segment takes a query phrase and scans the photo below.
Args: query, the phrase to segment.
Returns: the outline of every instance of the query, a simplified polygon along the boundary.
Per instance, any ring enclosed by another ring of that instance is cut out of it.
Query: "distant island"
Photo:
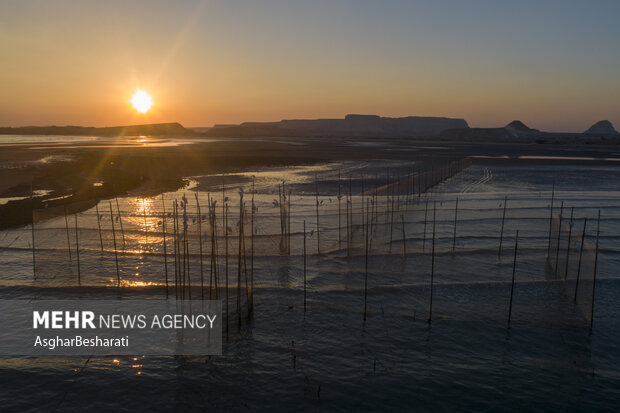
[[[462,128],[448,129],[441,132],[440,136],[443,138],[463,140],[468,140],[484,138],[486,139],[501,140],[520,138],[533,138],[543,136],[545,133],[537,129],[528,128],[522,121],[516,120],[503,127],[493,128]]]
[[[302,119],[284,120],[277,122],[247,122],[236,125],[217,125],[205,132],[207,136],[261,136],[340,137],[418,137],[435,136],[447,129],[462,128],[470,128],[464,119],[437,117],[428,117],[412,116],[395,118],[370,115],[349,114],[343,119],[326,119],[306,120]]]
[[[532,140],[541,143],[571,140],[580,141],[589,141],[613,139],[620,138],[620,136],[611,123],[606,120],[597,122],[591,127],[583,133],[549,132],[541,131],[537,129],[530,128],[518,119],[503,127],[495,128],[462,128],[448,129],[443,131],[439,134],[439,138],[453,140],[475,140],[479,141],[484,140],[494,141],[509,140]]]
[[[276,122],[248,122],[230,125],[218,125],[208,128],[187,128],[178,123],[168,123],[105,127],[59,126],[0,127],[0,134],[25,135],[56,135],[112,137],[135,136],[200,137],[228,137],[232,138],[269,137],[385,138],[426,138],[446,140],[481,141],[529,141],[542,143],[574,140],[584,142],[617,140],[620,136],[610,121],[604,120],[597,122],[582,133],[546,132],[531,128],[519,120],[515,120],[503,127],[483,128],[469,126],[466,120],[457,118],[412,116],[395,118],[370,115],[350,114],[341,119],[303,119],[283,120]]]
[[[582,140],[587,138],[591,140],[615,138],[620,137],[609,121],[600,121],[583,133],[546,132],[531,128],[519,120],[515,120],[503,127],[487,128],[471,128],[466,120],[457,118],[412,116],[396,118],[365,115],[349,114],[344,119],[284,120],[277,122],[247,122],[236,125],[216,125],[200,132],[206,136],[219,137],[332,137],[336,138],[353,137],[384,138],[427,138],[448,140],[491,141],[521,140],[543,142],[561,140]]]
[[[584,132],[585,135],[618,135],[618,133],[615,129],[611,122],[607,120],[602,120],[592,125],[589,129]]]
[[[149,136],[190,136],[198,134],[195,131],[188,129],[177,123],[162,123],[158,124],[149,124],[125,126],[103,127],[63,126],[36,126],[14,127],[0,127],[0,134],[25,135],[54,135],[85,136],[119,137],[126,136],[138,136],[142,135]]]

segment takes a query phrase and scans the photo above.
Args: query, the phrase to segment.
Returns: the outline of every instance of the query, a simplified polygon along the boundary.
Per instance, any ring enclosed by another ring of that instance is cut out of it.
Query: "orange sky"
[[[620,58],[615,41],[620,35],[611,10],[581,6],[559,8],[560,2],[526,2],[513,6],[474,1],[467,6],[451,3],[389,1],[379,5],[375,2],[196,1],[184,3],[185,9],[166,2],[111,2],[97,5],[70,1],[47,2],[27,0],[0,4],[0,51],[3,57],[0,69],[0,126],[67,124],[98,126],[177,121],[190,126],[299,118],[342,117],[348,113],[378,114],[384,116],[430,115],[465,118],[472,126],[501,126],[515,119],[544,130],[582,131],[599,119],[608,119],[620,126],[620,82],[616,81]],[[138,86],[151,94],[155,104],[147,114],[139,115],[128,102]]]

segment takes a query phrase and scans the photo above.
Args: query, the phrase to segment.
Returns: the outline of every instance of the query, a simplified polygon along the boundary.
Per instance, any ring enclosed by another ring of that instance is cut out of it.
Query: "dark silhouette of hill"
[[[435,138],[455,140],[487,141],[525,139],[540,141],[564,139],[583,140],[601,139],[605,140],[614,139],[620,136],[609,120],[599,121],[582,133],[546,132],[531,128],[519,120],[515,120],[503,127],[487,128],[470,128],[464,119],[437,117],[426,117],[412,116],[395,118],[372,115],[358,115],[350,114],[342,119],[295,119],[276,122],[246,122],[234,125],[216,125],[211,128],[192,129],[183,127],[180,123],[167,123],[104,127],[64,126],[44,126],[0,127],[0,134],[27,135],[58,135],[115,137],[143,135],[147,136],[190,137],[208,136],[221,137],[331,137],[340,138],[349,137],[372,138]]]
[[[0,127],[0,134],[29,135],[60,135],[83,136],[103,136],[107,137],[126,136],[137,136],[141,135],[152,136],[159,136],[163,135],[172,136],[191,136],[197,134],[190,129],[184,128],[180,123],[161,123],[159,124],[150,124],[107,127],[60,126],[36,126],[14,127]]]
[[[466,128],[450,129],[442,132],[441,137],[463,140],[503,140],[515,138],[531,138],[536,137],[542,133],[539,130],[530,128],[519,120],[514,120],[504,127],[494,128]]]
[[[306,137],[310,136],[345,137],[412,137],[435,136],[447,129],[456,128],[468,128],[467,122],[463,119],[459,119],[440,117],[422,117],[414,116],[395,118],[372,115],[361,115],[349,114],[343,119],[324,119],[306,120],[302,119],[284,120],[277,122],[248,122],[237,125],[216,125],[205,134],[209,136],[271,136]]]
[[[523,123],[519,120],[514,120],[504,127],[513,137],[531,137],[536,135],[540,132],[539,130],[530,128]]]
[[[523,123],[522,121],[518,120],[514,120],[504,127],[507,128],[512,129],[516,131],[525,132],[539,132],[539,130],[530,128]]]
[[[611,122],[607,120],[601,120],[592,125],[589,129],[584,132],[585,135],[616,135],[619,133],[615,129]]]

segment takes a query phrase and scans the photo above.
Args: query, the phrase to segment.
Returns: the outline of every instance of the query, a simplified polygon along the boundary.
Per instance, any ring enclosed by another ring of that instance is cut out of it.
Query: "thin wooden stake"
[[[217,267],[215,259],[216,252],[215,251],[214,221],[215,207],[209,193],[207,193],[208,216],[210,228],[210,232],[211,236],[210,239],[211,247],[210,258],[209,291],[209,299],[212,299],[213,290],[213,286],[214,276],[216,275]]]
[[[119,222],[122,236],[123,244],[123,249],[126,243],[125,239],[124,230],[122,219],[122,216],[119,204],[118,198],[115,191],[115,200],[117,208]]]
[[[66,231],[68,250],[69,260],[70,264],[72,261],[72,257],[70,243],[70,237],[68,221],[66,205],[63,205],[64,215],[66,227]]]
[[[181,218],[183,226],[182,239],[179,240],[181,244],[182,249],[180,251],[181,270],[180,279],[181,299],[185,301],[185,293],[186,271],[186,259],[185,248],[186,244],[185,240],[186,236],[186,216],[184,211]],[[185,210],[185,204],[182,200],[181,205]]]
[[[216,206],[215,208],[216,201],[213,199],[212,216],[212,270],[210,279],[209,294],[210,300],[213,293],[214,299],[219,300],[219,278],[218,257],[219,249],[217,229]]]
[[[238,251],[237,274],[237,302],[238,324],[238,329],[242,328],[241,327],[241,269],[242,247],[242,237],[240,232],[238,238]],[[239,207],[239,215],[240,231],[241,227],[243,219],[243,195],[242,192],[240,196]]]
[[[174,254],[174,258],[175,280],[175,299],[178,300],[179,298],[179,280],[180,276],[179,259],[179,250],[178,219],[177,220],[178,213],[177,206],[177,202],[178,201],[174,200],[173,205],[173,222]]]
[[[405,201],[407,205],[409,203],[410,185],[410,176],[411,170],[410,172],[410,167],[408,167],[406,176],[407,178],[406,182],[406,186]]]
[[[397,213],[400,213],[402,201],[403,195],[404,197],[403,191],[401,187],[401,185],[405,186],[405,182],[403,180],[402,176],[398,175],[397,199]],[[399,217],[395,218],[398,219],[398,218]]]
[[[318,189],[318,180],[316,172],[315,175],[315,190],[316,212],[316,221],[317,243],[317,254],[319,255],[321,254],[320,249],[320,231],[319,214],[319,210]]]
[[[196,191],[195,196],[197,208],[198,222],[198,232],[199,244],[200,266],[200,272],[201,294],[201,299],[204,300],[204,280],[203,261],[202,232],[202,218],[200,205],[198,197],[198,193]]]
[[[184,246],[185,244],[181,237],[182,232],[179,221],[179,205],[177,202],[176,208],[177,232],[178,230],[177,239],[178,261],[179,266],[178,283],[179,298],[184,301],[184,289],[185,265],[184,254],[182,256],[182,250],[184,252]],[[182,249],[180,248],[182,244]]]
[[[405,215],[401,214],[402,231],[403,251],[403,258],[406,258],[407,253],[406,248],[406,236],[404,216]]]
[[[143,197],[143,212],[144,220],[145,238],[145,242],[148,243],[148,229],[147,218],[146,203],[146,199],[147,198]]]
[[[291,190],[289,190],[288,203],[287,225],[287,247],[288,255],[292,254],[291,253],[291,198],[292,194]]]
[[[192,300],[191,286],[190,267],[190,262],[189,239],[189,219],[187,213],[187,201],[185,201],[183,205],[184,205],[184,256],[186,263],[186,270],[188,293],[189,299]],[[185,277],[184,280],[185,283]]]
[[[378,174],[377,172],[375,179],[375,188],[373,204],[373,211],[374,215],[373,215],[375,222],[377,221],[378,209],[378,185],[379,179]]]
[[[113,240],[113,245],[115,254],[115,258],[117,277],[117,286],[120,287],[120,274],[118,258],[118,252],[116,242],[115,232],[114,221],[112,206],[111,202],[109,202],[110,215],[112,228]]]
[[[166,218],[165,201],[163,192],[161,196],[162,202],[162,226],[163,246],[164,260],[165,276],[166,298],[167,300],[169,296],[169,284],[167,255],[166,236]]]
[[[348,207],[349,219],[349,243],[348,248],[352,247],[353,241],[353,208],[352,187],[352,178],[350,175],[349,180],[349,203]],[[348,256],[350,253],[350,251],[348,251]]]
[[[558,264],[560,248],[561,233],[562,229],[563,217],[563,205],[564,201],[562,201],[561,204],[559,219],[559,227],[558,231],[557,244],[555,261],[554,272],[557,277],[558,268]]]
[[[596,239],[595,250],[595,257],[593,274],[592,295],[591,305],[590,324],[590,331],[593,327],[593,322],[595,302],[595,291],[597,271],[598,259],[599,244],[600,226],[600,210],[598,210],[597,227]]]
[[[346,205],[346,212],[345,210],[346,216],[346,240],[347,258],[350,254],[350,238],[349,233],[350,229],[349,210],[349,206],[350,198],[348,193],[346,193],[346,202],[345,207]]]
[[[245,203],[243,203],[242,210],[242,218],[240,224],[240,235],[242,242],[243,268],[245,284],[247,316],[248,321],[251,315],[250,302],[250,290],[248,280],[248,275],[246,255],[245,222],[247,211],[246,213]]]
[[[278,184],[278,204],[279,208],[280,224],[280,252],[282,252],[283,246],[284,229],[283,214],[283,202],[282,189],[280,184]]]
[[[338,248],[341,249],[341,172],[339,168],[338,183]]]
[[[568,271],[570,248],[570,247],[572,232],[573,212],[574,208],[572,207],[571,206],[571,211],[569,223],[569,230],[567,246],[566,252],[565,269],[564,280],[566,280],[567,279]]]
[[[362,175],[361,180],[361,206],[360,204],[361,210],[361,216],[363,228],[364,228],[364,221],[365,217],[364,208],[364,179]]]
[[[370,200],[371,204],[370,211],[370,230],[369,228],[370,233],[369,248],[369,252],[372,251],[372,246],[374,225],[374,221],[373,216],[377,217],[376,216],[376,208],[377,204],[376,197],[376,191],[375,193],[375,197]]]
[[[104,250],[103,243],[101,226],[99,210],[98,209],[98,204],[96,204],[96,210],[97,218],[98,230],[100,241],[101,252],[103,255]]]
[[[368,276],[368,266],[369,244],[369,233],[370,232],[366,231],[365,242],[365,267],[364,290],[364,305],[363,320],[366,321],[367,315],[367,298]],[[363,215],[361,219],[364,219]]]
[[[395,193],[396,185],[393,181],[392,186],[391,206],[390,213],[390,234],[389,249],[390,253],[392,251],[393,233],[394,222],[395,202]]]
[[[225,206],[224,213],[225,213],[224,220],[225,245],[225,273],[227,289],[227,302],[228,298],[229,290],[228,292],[229,278],[229,248],[228,225],[228,212],[229,208],[227,203]]]
[[[75,222],[76,245],[76,257],[77,261],[78,279],[78,284],[81,284],[81,271],[80,264],[79,243],[79,237],[78,233],[79,231],[77,214],[78,213],[74,214]]]
[[[251,312],[253,312],[253,305],[254,299],[253,295],[254,287],[254,215],[256,207],[255,206],[255,176],[253,176],[252,187],[252,197],[251,204],[252,202],[251,219],[251,252],[250,263],[251,267],[250,274],[250,286],[251,290],[250,299],[251,300],[250,305]]]
[[[386,219],[388,219],[387,217],[388,217],[390,209],[390,172],[389,168],[387,168],[386,173]]]
[[[503,208],[502,220],[501,224],[500,237],[499,243],[498,256],[501,256],[502,247],[503,241],[504,225],[506,212],[507,202],[507,196],[505,196]]]
[[[577,300],[577,295],[579,284],[581,269],[582,265],[582,261],[584,246],[585,237],[587,221],[587,218],[584,218],[583,230],[582,232],[580,250],[579,256],[578,267],[576,278],[574,296],[574,302],[578,301]]]
[[[458,207],[458,198],[457,196],[455,203],[454,225],[453,239],[453,243],[452,250],[454,253],[455,249],[456,241],[457,225]]]
[[[433,298],[434,276],[435,252],[435,237],[436,231],[435,233],[436,217],[436,200],[433,203],[433,229],[432,248],[431,271],[430,295],[429,308],[429,314],[428,323],[430,324],[432,320],[432,310]]]
[[[229,306],[229,290],[228,263],[228,245],[227,234],[225,234],[225,244],[226,242],[225,251],[226,251],[225,256],[226,263],[225,268],[225,289],[226,295],[225,299],[226,315],[226,334],[229,335],[229,319],[230,315]],[[217,271],[217,254],[218,250],[217,239],[217,231],[216,227],[217,221],[215,213],[216,209],[214,203],[212,214],[212,259],[214,271]],[[223,211],[223,230],[227,233],[226,223],[228,206],[226,206]],[[210,299],[211,297],[212,288],[210,285]]]
[[[513,264],[512,277],[511,286],[508,319],[508,325],[510,324],[511,318],[513,295],[515,279],[516,265],[517,260],[518,242],[518,230],[516,231],[515,242],[514,253]]]
[[[32,181],[31,180],[30,191],[30,198],[31,220],[31,228],[32,250],[32,255],[33,275],[33,279],[36,279],[36,263],[35,240],[35,212],[33,206],[33,198],[34,194]]]
[[[424,222],[423,239],[423,245],[422,252],[425,252],[425,245],[426,239],[427,225],[428,205],[429,201],[428,198],[426,199],[425,208]]]
[[[548,258],[550,254],[551,242],[552,229],[553,211],[554,198],[555,190],[555,181],[553,181],[552,187],[552,191],[550,207],[550,216],[549,225],[548,246]]]
[[[415,174],[416,178],[415,181],[417,181],[418,186],[418,190],[417,192],[418,196],[418,200],[421,196],[422,189],[421,184],[422,180],[421,177],[421,173],[419,169],[418,168],[416,175]]]
[[[216,219],[216,201],[208,195],[208,202],[209,220],[211,232],[211,244],[210,265],[209,288],[209,299],[212,299],[215,287],[215,294],[218,295],[217,282],[217,273],[218,269],[217,265],[218,263],[217,258],[218,248],[217,244]]]
[[[228,247],[229,249],[228,234],[228,206],[225,194],[225,181],[224,174],[222,174],[222,200],[223,226],[225,245],[225,272],[227,291],[227,302],[229,293],[228,289],[229,267],[229,254]],[[228,324],[227,326],[227,335],[228,333]],[[228,302],[227,304],[227,312],[228,310]]]
[[[303,301],[304,309],[304,316],[305,318],[306,308],[306,292],[307,270],[307,265],[306,242],[306,220],[304,220],[303,223],[303,281],[304,303]]]
[[[36,262],[35,241],[35,226],[34,209],[32,209],[31,212],[31,228],[32,248],[32,252],[33,274],[33,278],[36,278]]]

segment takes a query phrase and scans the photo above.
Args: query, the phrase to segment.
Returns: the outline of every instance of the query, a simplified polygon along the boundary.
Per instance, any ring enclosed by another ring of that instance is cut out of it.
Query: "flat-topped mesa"
[[[468,128],[467,122],[463,119],[457,119],[441,117],[423,117],[413,116],[397,118],[383,117],[372,115],[349,114],[343,119],[316,119],[312,120],[300,119],[283,120],[279,122],[248,122],[233,126],[219,126],[207,132],[208,135],[217,136],[322,136],[347,137],[415,137],[436,136],[446,129],[463,128]]]
[[[284,120],[279,123],[282,127],[290,130],[294,129],[301,133],[308,134],[342,136],[395,137],[408,137],[435,136],[447,129],[458,128],[468,128],[467,122],[463,119],[457,119],[441,117],[425,117],[413,116],[396,118],[373,115],[347,114],[344,119],[293,120]]]
[[[592,125],[589,129],[584,132],[585,135],[618,135],[618,133],[611,122],[607,120],[601,120]]]
[[[0,134],[29,135],[60,135],[83,136],[138,136],[142,135],[149,136],[186,136],[195,135],[194,131],[184,128],[180,123],[161,123],[157,124],[151,124],[105,127],[60,126],[37,126],[15,127],[6,127],[0,128]]]

